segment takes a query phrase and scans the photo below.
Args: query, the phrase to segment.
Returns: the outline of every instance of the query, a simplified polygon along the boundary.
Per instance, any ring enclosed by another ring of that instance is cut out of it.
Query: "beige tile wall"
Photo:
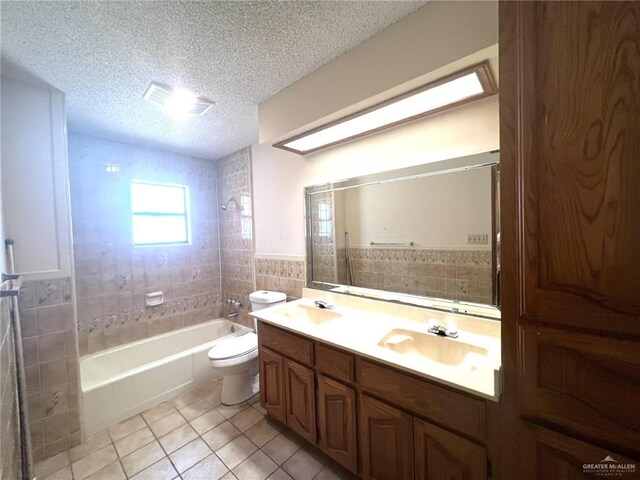
[[[305,262],[301,259],[283,259],[276,256],[272,257],[264,255],[256,256],[255,263],[256,285],[256,290],[266,290],[283,292],[287,294],[288,300],[294,300],[302,297],[302,290],[305,285]]]
[[[79,443],[81,439],[80,428],[78,358],[76,330],[72,297],[71,278],[66,278],[24,282],[19,297],[21,324],[30,421],[34,455],[36,461],[55,455]]]
[[[77,134],[69,134],[69,156],[75,267],[78,304],[79,349],[82,355],[219,317],[221,313],[221,293],[216,174],[216,163],[211,161]],[[190,205],[191,245],[155,247],[133,247],[130,199],[131,183],[133,179],[185,185],[189,187]],[[164,291],[165,304],[157,307],[145,307],[143,295],[154,291]],[[106,165],[117,165],[119,173],[107,173]]]
[[[21,468],[18,431],[16,371],[13,332],[10,319],[10,299],[8,297],[0,299],[0,478],[5,479],[19,478]]]
[[[354,284],[357,286],[411,294],[490,304],[492,300],[492,259],[490,251],[459,250],[438,250],[411,248],[366,248],[350,248]]]
[[[239,309],[232,308],[224,302],[226,315],[236,310],[240,315],[236,318],[240,323],[253,328],[253,319],[247,314],[250,310],[249,294],[255,290],[255,285],[253,269],[253,222],[251,156],[250,147],[246,147],[217,161],[218,168],[217,177],[219,195],[218,198],[220,206],[233,196],[238,203],[231,203],[226,211],[219,212],[222,297],[224,301],[233,297],[241,300],[243,306]]]

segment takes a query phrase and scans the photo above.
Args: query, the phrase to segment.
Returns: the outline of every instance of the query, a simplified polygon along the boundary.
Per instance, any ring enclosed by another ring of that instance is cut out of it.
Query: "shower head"
[[[228,208],[231,202],[233,202],[237,204],[235,196],[230,197],[227,202],[222,205],[220,207],[222,211],[226,211]]]

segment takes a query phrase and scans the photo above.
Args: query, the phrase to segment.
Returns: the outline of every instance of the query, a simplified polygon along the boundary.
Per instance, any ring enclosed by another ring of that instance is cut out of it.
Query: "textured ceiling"
[[[150,145],[207,158],[217,158],[257,141],[257,104],[420,7],[425,2],[385,1],[264,1],[252,2],[230,1],[217,2],[171,1],[5,1],[1,2],[1,44],[3,58],[65,92],[67,97],[68,124],[71,130]],[[202,117],[173,118],[141,98],[150,80],[188,89],[215,102],[214,107]]]

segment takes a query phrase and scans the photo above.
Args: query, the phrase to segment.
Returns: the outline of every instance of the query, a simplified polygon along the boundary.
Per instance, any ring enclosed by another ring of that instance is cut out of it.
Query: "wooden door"
[[[588,444],[553,432],[542,428],[536,428],[533,433],[535,441],[534,447],[535,451],[534,460],[535,478],[547,480],[591,480],[595,478],[618,478],[630,480],[640,480],[640,464],[617,453]]]
[[[581,462],[588,457],[540,438],[534,425],[543,425],[567,434],[567,446],[574,438],[587,441],[579,451],[594,449],[613,458],[618,452],[640,459],[638,393],[640,337],[640,161],[640,87],[640,2],[504,2],[500,2],[500,70],[502,335],[505,388],[501,401],[503,478],[544,479],[593,478],[583,475]]]
[[[516,68],[500,86],[503,112],[514,118],[503,118],[502,124],[511,123],[506,131],[501,131],[501,163],[515,161],[516,171],[508,170],[506,181],[517,182],[517,198],[502,198],[502,202],[516,206],[522,241],[520,253],[523,285],[522,313],[525,318],[566,326],[597,330],[606,334],[615,333],[640,335],[640,224],[638,213],[640,209],[640,94],[640,2],[550,2],[526,2],[518,6],[502,3],[503,21],[515,22],[514,38],[501,38],[514,47],[500,54],[507,62],[506,68]]]
[[[312,444],[316,444],[316,422],[314,378],[313,371],[294,362],[285,359],[284,368],[284,379],[286,395],[286,424],[297,433]]]
[[[261,346],[259,354],[260,395],[261,406],[274,418],[284,423],[286,422],[285,388],[284,381],[284,359],[279,355]]]
[[[364,479],[387,480],[408,480],[413,478],[413,434],[412,417],[395,408],[361,394],[360,415],[360,450],[362,458],[362,475]]]
[[[416,480],[486,480],[486,465],[487,461],[485,448],[450,432],[418,419],[414,419],[414,436],[415,476]]]
[[[317,384],[318,434],[318,446],[336,461],[353,472],[357,472],[356,429],[356,397],[354,389],[341,384],[323,376],[319,376]]]

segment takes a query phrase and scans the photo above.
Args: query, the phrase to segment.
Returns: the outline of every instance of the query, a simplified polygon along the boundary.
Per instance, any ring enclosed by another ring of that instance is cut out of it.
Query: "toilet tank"
[[[251,293],[249,297],[252,307],[252,311],[256,311],[261,309],[266,308],[285,303],[286,301],[286,294],[282,292],[265,291],[264,290]]]

